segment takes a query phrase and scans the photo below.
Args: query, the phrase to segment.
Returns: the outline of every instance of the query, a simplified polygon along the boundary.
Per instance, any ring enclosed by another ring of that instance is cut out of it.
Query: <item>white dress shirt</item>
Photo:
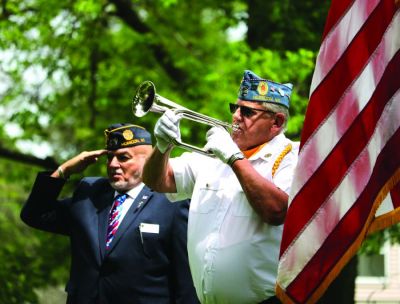
[[[171,202],[185,198],[191,198],[188,227],[188,251],[191,270],[197,294],[202,303],[213,304],[236,304],[257,303],[274,295],[280,245],[283,226],[271,226],[263,222],[250,205],[240,184],[231,168],[218,159],[205,156],[195,153],[184,153],[181,157],[171,159],[177,189],[177,193],[167,195]],[[282,134],[276,137],[249,159],[255,169],[264,177],[273,182],[285,192],[289,193],[295,166],[297,162],[298,144],[290,141]],[[276,159],[290,142],[295,148],[284,157],[273,178],[271,169]]]

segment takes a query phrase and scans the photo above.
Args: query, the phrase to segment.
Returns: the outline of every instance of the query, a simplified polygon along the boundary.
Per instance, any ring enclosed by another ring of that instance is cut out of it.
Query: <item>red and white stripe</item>
[[[307,111],[301,141],[301,150],[292,188],[290,205],[284,228],[277,284],[278,295],[284,293],[284,300],[296,303],[315,302],[349,257],[349,249],[357,246],[375,218],[376,209],[389,190],[399,181],[400,171],[400,13],[393,0],[333,0],[327,21],[325,32],[317,61],[310,92],[310,101]],[[381,208],[383,214],[396,209],[398,200],[394,200],[390,209]]]

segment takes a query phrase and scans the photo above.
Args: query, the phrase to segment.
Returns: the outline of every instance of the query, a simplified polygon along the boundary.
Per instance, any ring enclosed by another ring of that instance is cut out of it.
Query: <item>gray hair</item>
[[[265,109],[275,113],[280,113],[284,114],[285,119],[283,124],[282,126],[281,133],[285,132],[287,127],[287,125],[289,118],[289,109],[284,106],[277,104],[266,102],[262,102],[262,104],[265,108]]]

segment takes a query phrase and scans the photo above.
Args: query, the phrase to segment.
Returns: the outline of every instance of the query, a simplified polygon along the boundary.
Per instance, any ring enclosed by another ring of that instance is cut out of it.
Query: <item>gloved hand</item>
[[[206,133],[207,143],[204,147],[205,150],[213,152],[217,157],[226,164],[233,154],[240,152],[240,149],[232,139],[230,135],[226,130],[221,127],[213,127]]]
[[[172,110],[167,110],[160,118],[157,122],[155,126],[154,133],[157,142],[156,145],[160,152],[163,153],[167,150],[172,143],[172,140],[175,139],[180,141],[181,136],[180,134],[179,123],[182,116],[178,114],[177,116]]]

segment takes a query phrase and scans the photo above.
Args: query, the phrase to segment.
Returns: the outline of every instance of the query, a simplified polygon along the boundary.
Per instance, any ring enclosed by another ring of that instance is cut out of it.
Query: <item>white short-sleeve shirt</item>
[[[283,226],[271,226],[263,222],[249,204],[238,180],[230,167],[217,159],[194,153],[185,153],[181,156],[170,160],[174,171],[177,193],[167,195],[171,201],[187,198],[191,198],[188,227],[188,248],[189,260],[195,287],[199,298],[202,303],[231,304],[257,303],[274,295],[279,252]],[[298,144],[290,141],[282,133],[268,143],[258,152],[249,159],[256,170],[267,179],[272,181],[285,192],[289,193],[295,166],[297,162]],[[289,143],[293,145],[292,151],[283,158],[273,178],[272,168],[275,161]]]

